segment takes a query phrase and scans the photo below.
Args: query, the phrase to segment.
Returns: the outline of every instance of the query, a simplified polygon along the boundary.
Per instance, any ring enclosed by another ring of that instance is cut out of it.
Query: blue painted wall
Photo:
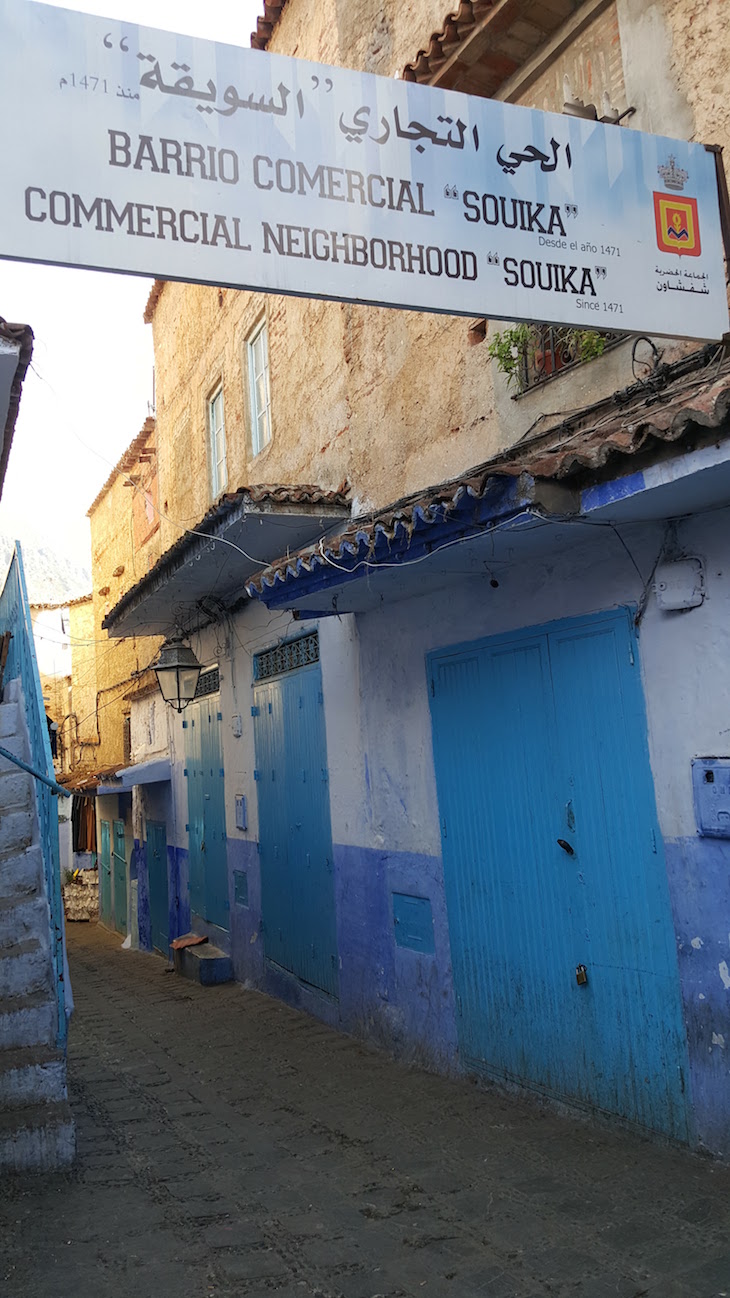
[[[360,847],[334,845],[334,871],[339,971],[339,999],[330,998],[300,983],[296,978],[265,963],[265,940],[261,932],[261,897],[259,855],[255,841],[227,839],[231,905],[231,950],[236,978],[316,1015],[334,1026],[377,1043],[402,1056],[445,1071],[454,1068],[457,1050],[448,934],[440,859],[415,853],[391,853]],[[432,908],[435,951],[423,952],[396,945],[392,896],[394,892],[428,898]],[[234,872],[245,871],[248,879],[248,906],[236,905]]]
[[[134,842],[133,867],[138,882],[137,896],[139,944],[141,950],[152,950],[151,938],[149,898],[149,878],[147,862],[146,841],[135,838]]]
[[[730,841],[695,836],[665,841],[667,865],[676,928],[681,986],[690,1057],[691,1087],[697,1142],[713,1150],[730,1148]]]
[[[258,846],[255,841],[228,837],[227,842],[227,853],[229,884],[231,953],[236,979],[257,987],[262,985],[264,973],[263,943],[260,930],[261,918],[261,888]],[[235,902],[235,882],[234,875],[237,871],[245,873],[248,886],[248,904],[244,906]]]
[[[441,858],[407,852],[390,852],[336,845],[334,851],[340,978],[341,1021],[346,1030],[382,1043],[401,1057],[406,1057],[446,1071],[454,1066],[457,1050],[452,979]],[[432,954],[397,945],[393,914],[393,892],[429,899],[432,908],[435,950]]]

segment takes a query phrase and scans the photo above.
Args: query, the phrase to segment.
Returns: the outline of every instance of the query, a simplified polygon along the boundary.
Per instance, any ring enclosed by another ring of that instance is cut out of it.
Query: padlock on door
[[[587,972],[587,967],[583,964],[576,965],[576,981],[578,985],[584,985],[588,983]]]

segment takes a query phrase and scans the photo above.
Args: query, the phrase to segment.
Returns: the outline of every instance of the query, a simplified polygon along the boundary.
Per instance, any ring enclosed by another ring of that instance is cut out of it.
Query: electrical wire
[[[349,575],[363,566],[375,570],[386,568],[396,568],[401,569],[421,563],[453,545],[459,544],[489,535],[493,532],[505,529],[506,522],[513,521],[518,517],[528,515],[540,520],[543,516],[529,507],[511,520],[503,520],[488,527],[479,528],[467,536],[461,535],[435,547],[426,553],[413,559],[392,562],[363,559],[350,568],[337,563],[322,551],[324,537],[320,540],[318,552],[325,563]],[[536,529],[543,526],[549,526],[552,520],[546,520],[538,523]]]

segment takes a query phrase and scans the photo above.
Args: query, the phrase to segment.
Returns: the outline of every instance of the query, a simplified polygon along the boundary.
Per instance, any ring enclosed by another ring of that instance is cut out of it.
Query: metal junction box
[[[706,758],[693,758],[692,763],[692,774],[694,805],[697,828],[699,835],[720,838],[730,838],[730,757],[710,757]]]
[[[663,611],[679,611],[701,606],[705,597],[704,567],[701,560],[697,558],[684,558],[664,562],[658,566],[655,574],[654,589],[658,607]]]

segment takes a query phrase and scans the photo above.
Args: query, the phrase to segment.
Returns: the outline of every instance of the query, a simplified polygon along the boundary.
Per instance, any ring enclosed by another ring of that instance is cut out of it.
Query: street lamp
[[[178,635],[170,638],[163,643],[157,661],[153,665],[163,699],[180,714],[194,698],[201,670],[201,666],[191,648],[183,643],[182,637]]]

